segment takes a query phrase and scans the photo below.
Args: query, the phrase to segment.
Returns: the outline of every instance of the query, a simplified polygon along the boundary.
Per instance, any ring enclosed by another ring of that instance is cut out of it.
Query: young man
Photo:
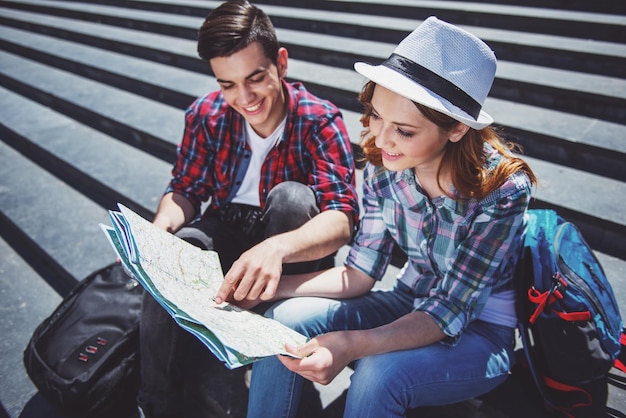
[[[199,98],[186,110],[186,126],[172,178],[158,207],[154,224],[202,248],[218,251],[226,275],[216,299],[232,301],[245,307],[247,301],[272,299],[283,272],[302,272],[319,270],[322,261],[351,239],[358,212],[351,145],[339,111],[335,106],[310,94],[300,83],[286,83],[288,52],[278,44],[273,26],[266,14],[246,1],[229,1],[210,12],[199,32],[198,49],[200,57],[208,61],[221,89]],[[145,417],[208,416],[214,399],[233,417],[245,413],[246,396],[237,390],[244,387],[243,370],[229,371],[194,337],[179,327],[151,297],[147,296],[143,304],[141,326],[141,383],[138,400]],[[205,201],[209,204],[201,214],[201,206]]]

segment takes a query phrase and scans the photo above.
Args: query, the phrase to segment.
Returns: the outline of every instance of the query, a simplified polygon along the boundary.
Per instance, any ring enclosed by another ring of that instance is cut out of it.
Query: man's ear
[[[454,128],[450,131],[448,139],[452,142],[458,142],[467,132],[470,128],[469,126],[459,122]]]
[[[283,78],[287,76],[288,64],[288,52],[286,48],[282,47],[278,50],[277,62],[278,72],[279,78]]]

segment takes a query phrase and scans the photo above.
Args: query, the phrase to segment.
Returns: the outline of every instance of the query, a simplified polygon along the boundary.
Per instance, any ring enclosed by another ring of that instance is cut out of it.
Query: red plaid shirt
[[[295,181],[308,185],[314,192],[321,211],[334,210],[353,212],[356,226],[358,214],[358,206],[355,184],[355,169],[350,141],[340,112],[332,103],[320,99],[309,93],[301,83],[290,84],[283,81],[289,103],[284,134],[265,159],[260,173],[261,177],[259,191],[261,208],[264,207],[268,193],[276,185],[284,181]],[[178,159],[172,171],[173,177],[165,192],[175,192],[191,200],[198,214],[202,202],[211,201],[204,215],[213,213],[232,198],[238,186],[235,181],[239,169],[247,166],[242,162],[251,152],[246,140],[245,121],[242,115],[232,109],[225,101],[220,91],[215,91],[197,99],[186,111],[186,124],[183,139],[178,148]]]

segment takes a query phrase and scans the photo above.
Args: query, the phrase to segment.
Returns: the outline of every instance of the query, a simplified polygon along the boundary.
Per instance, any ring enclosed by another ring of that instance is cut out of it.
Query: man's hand
[[[167,232],[174,233],[195,217],[195,210],[193,205],[190,200],[181,195],[171,192],[162,197],[159,203],[153,222],[154,225]]]
[[[233,300],[236,305],[238,301],[270,301],[274,296],[281,277],[283,260],[282,254],[272,239],[267,239],[242,254],[235,262],[225,276],[223,282],[216,295],[216,302],[220,303],[224,301]]]
[[[290,345],[286,345],[287,351],[301,358],[297,359],[286,356],[278,356],[279,360],[290,370],[298,374],[311,381],[325,385],[330,383],[349,363],[355,359],[351,353],[351,349],[350,335],[350,331],[339,331],[324,334],[314,338],[302,346],[296,347]]]
[[[255,246],[241,255],[226,274],[223,282],[216,295],[216,302],[251,300],[268,301],[275,297],[281,277],[283,264],[319,259],[328,255],[347,243],[351,236],[351,218],[346,213],[335,210],[327,210],[315,216],[300,227],[294,230],[270,237]]]

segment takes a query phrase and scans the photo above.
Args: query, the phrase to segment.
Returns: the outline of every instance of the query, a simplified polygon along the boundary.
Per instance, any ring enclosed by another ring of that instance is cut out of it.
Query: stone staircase
[[[0,326],[6,338],[0,349],[0,400],[8,417],[44,416],[35,391],[21,365],[21,353],[35,326],[48,315],[77,280],[114,260],[113,252],[97,224],[108,223],[107,211],[120,202],[150,219],[168,180],[178,142],[183,132],[183,109],[196,97],[218,87],[207,64],[197,59],[195,35],[206,13],[221,2],[193,0],[112,0],[106,1],[0,0],[0,293],[4,314]],[[311,91],[336,103],[343,111],[352,141],[358,143],[360,128],[357,95],[364,80],[351,67],[357,59],[377,63],[386,58],[400,40],[431,14],[469,29],[492,47],[499,59],[497,77],[485,107],[508,138],[521,145],[540,182],[532,207],[554,208],[581,228],[590,245],[596,250],[614,286],[622,311],[626,315],[626,140],[626,6],[614,1],[498,0],[478,2],[395,0],[263,0],[255,2],[271,16],[282,44],[290,51],[289,78],[303,81]],[[461,413],[438,409],[432,416],[516,417],[512,408],[489,412],[473,403]],[[609,405],[626,411],[626,393],[612,390]]]

